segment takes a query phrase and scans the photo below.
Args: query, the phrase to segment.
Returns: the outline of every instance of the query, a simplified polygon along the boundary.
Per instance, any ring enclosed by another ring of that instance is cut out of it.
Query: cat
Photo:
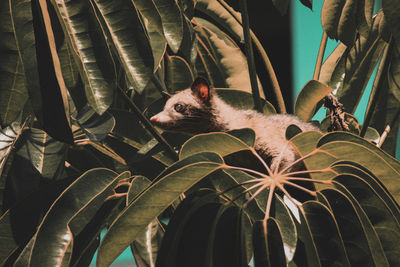
[[[295,149],[288,142],[285,135],[287,127],[293,124],[299,127],[303,131],[319,131],[319,129],[310,123],[305,122],[293,115],[283,114],[265,115],[253,110],[239,110],[229,105],[220,98],[215,91],[203,77],[197,77],[189,88],[172,95],[167,95],[168,99],[162,111],[150,118],[151,122],[157,126],[165,130],[183,132],[194,134],[218,131],[227,131],[236,129],[247,128],[253,129],[256,135],[254,148],[261,157],[265,160],[271,160],[271,169],[279,170],[288,166],[300,157]],[[288,169],[299,168],[296,165]]]

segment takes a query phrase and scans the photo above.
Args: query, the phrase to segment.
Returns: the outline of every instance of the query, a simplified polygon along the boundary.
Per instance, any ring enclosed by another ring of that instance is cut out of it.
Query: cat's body
[[[316,127],[309,123],[304,122],[292,115],[282,114],[269,115],[267,116],[253,110],[238,110],[224,102],[208,85],[206,81],[201,78],[197,78],[190,89],[183,90],[170,97],[166,103],[163,111],[152,117],[151,121],[162,128],[168,130],[192,133],[192,134],[216,131],[227,131],[235,129],[249,128],[253,129],[256,135],[255,146],[256,151],[265,159],[272,157],[272,168],[278,167],[277,164],[281,168],[296,160],[298,156],[294,148],[288,144],[285,135],[286,129],[289,125],[293,124],[297,126],[303,131],[318,130]]]

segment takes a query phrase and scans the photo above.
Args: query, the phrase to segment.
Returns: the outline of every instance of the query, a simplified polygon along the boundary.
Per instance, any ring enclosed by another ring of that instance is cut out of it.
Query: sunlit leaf
[[[178,5],[177,5],[176,1],[172,0],[153,0],[154,3],[161,17],[163,30],[164,31],[164,35],[170,47],[174,53],[177,53],[181,45],[183,37],[183,17],[180,10]]]
[[[98,266],[108,266],[130,243],[136,239],[138,234],[182,193],[204,177],[221,167],[222,160],[219,156],[213,153],[200,153],[185,159],[190,161],[179,169],[180,163],[179,161],[161,174],[152,185],[131,203],[118,217],[111,225],[101,244],[97,258],[97,262]]]
[[[113,88],[110,84],[111,79],[115,79],[115,72],[113,69],[114,65],[112,62],[110,49],[104,45],[105,41],[103,33],[99,34],[101,30],[96,19],[91,6],[86,2],[66,2],[59,0],[53,0],[51,1],[57,14],[65,35],[72,49],[74,58],[84,85],[86,95],[89,104],[97,113],[102,114],[111,105],[113,93]],[[88,24],[88,20],[96,22]],[[86,18],[85,20],[80,18]]]
[[[326,85],[316,80],[310,80],[302,89],[296,99],[294,110],[294,114],[304,121],[309,121],[312,117],[317,103],[327,95],[333,91],[333,89]]]
[[[347,0],[344,6],[339,20],[337,32],[338,36],[338,39],[348,46],[352,46],[354,42],[356,33],[357,23],[357,11],[359,4],[360,1],[356,0]]]
[[[28,71],[36,67],[36,60],[29,62],[22,61],[22,53],[26,53],[25,60],[28,55],[35,57],[34,43],[33,32],[31,9],[30,1],[2,1],[0,5],[0,16],[1,20],[0,37],[0,42],[1,50],[0,55],[3,60],[0,69],[0,78],[2,82],[0,89],[0,118],[2,127],[6,127],[16,120],[19,114],[23,108],[28,98],[27,86],[32,87],[32,90],[36,90],[38,85],[37,77],[30,77],[36,80],[27,81],[28,85],[26,83],[25,78],[24,67]],[[23,34],[28,34],[31,38],[22,39]],[[28,74],[30,76],[34,76],[34,73]],[[22,27],[25,23],[28,26]]]
[[[337,34],[339,21],[342,13],[342,10],[346,2],[346,0],[325,0],[321,12],[321,19],[324,30],[330,38],[338,40],[338,32]]]
[[[166,67],[166,84],[170,92],[174,92],[183,90],[189,88],[193,82],[194,76],[191,69],[189,64],[182,58],[178,56],[167,56],[165,61]]]

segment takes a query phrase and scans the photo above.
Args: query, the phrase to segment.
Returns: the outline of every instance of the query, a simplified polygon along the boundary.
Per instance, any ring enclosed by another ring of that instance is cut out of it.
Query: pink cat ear
[[[191,89],[194,95],[203,102],[206,103],[208,103],[210,99],[210,87],[207,80],[201,77],[197,77],[194,81],[191,87]]]

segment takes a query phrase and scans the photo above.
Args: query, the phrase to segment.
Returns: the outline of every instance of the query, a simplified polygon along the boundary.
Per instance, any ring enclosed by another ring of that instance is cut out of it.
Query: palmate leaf
[[[138,92],[140,92],[144,89],[151,77],[154,65],[152,52],[149,39],[144,30],[143,24],[139,17],[138,12],[130,0],[120,0],[111,2],[107,1],[97,0],[94,1],[97,8],[98,8],[107,27],[114,46],[118,54],[119,60],[124,68],[129,81]]]
[[[369,199],[372,203],[371,207],[367,202],[368,198],[363,198],[363,196],[357,194],[355,190],[361,189],[363,193],[370,193],[363,190],[367,187],[363,186],[358,188],[361,184],[352,184],[352,180],[344,186],[342,185],[343,179],[339,177],[339,183],[335,183],[335,186],[348,197],[356,207],[358,214],[364,219],[364,226],[367,226],[369,233],[369,237],[373,241],[369,243],[374,251],[372,254],[374,258],[375,262],[381,262],[382,266],[396,264],[398,261],[398,250],[393,240],[398,234],[398,224],[393,222],[393,218],[391,213],[388,213],[386,208],[378,211],[370,208],[382,201],[374,194],[368,194]],[[374,231],[372,233],[369,225],[372,225]],[[351,192],[347,189],[348,185],[353,192]],[[379,237],[379,241],[375,240]],[[365,215],[368,217],[366,220]]]
[[[18,118],[17,117],[23,108],[28,98],[28,93],[25,78],[24,67],[30,68],[29,62],[22,62],[22,53],[33,53],[31,56],[35,55],[30,45],[34,45],[34,40],[28,41],[29,38],[25,40],[21,40],[21,31],[26,31],[30,28],[29,36],[33,37],[33,32],[32,19],[31,15],[30,1],[3,1],[0,5],[0,16],[1,20],[0,37],[0,44],[1,50],[0,55],[3,60],[0,69],[0,78],[1,82],[0,93],[0,122],[3,128],[9,125]],[[34,65],[36,64],[35,60],[30,63]],[[35,81],[28,81],[30,85]],[[29,65],[24,66],[24,63]],[[22,26],[26,24],[25,28]]]
[[[101,168],[97,169],[93,169],[85,173],[67,188],[58,198],[54,203],[44,218],[43,221],[35,235],[20,256],[15,265],[20,267],[24,262],[30,265],[41,265],[56,266],[62,262],[67,265],[71,256],[69,251],[73,237],[69,225],[69,221],[80,212],[84,211],[89,212],[88,217],[80,217],[87,221],[96,211],[96,205],[100,204],[108,196],[112,193],[112,189],[118,180],[118,174],[108,169]],[[90,206],[94,209],[87,210],[83,208]],[[81,225],[75,224],[78,228],[82,228],[85,224]]]
[[[381,246],[378,237],[366,215],[357,208],[359,204],[353,204],[349,198],[343,193],[336,189],[325,189],[320,192],[325,198],[336,219],[346,250],[350,263],[355,266],[388,266],[388,263]]]
[[[308,201],[302,205],[300,212],[305,219],[304,223],[308,225],[314,243],[322,266],[332,263],[342,266],[350,266],[349,262],[342,238],[339,231],[337,224],[332,214],[326,206],[316,201]],[[309,261],[310,266],[314,266],[314,261]]]
[[[112,81],[116,76],[109,49],[105,43],[104,34],[101,29],[99,23],[95,17],[93,9],[88,2],[81,1],[75,2],[67,2],[60,0],[51,0],[67,40],[73,52],[74,59],[79,70],[84,86],[87,99],[89,104],[97,113],[102,114],[111,105],[113,93]]]
[[[194,155],[176,163],[162,173],[156,178],[155,182],[135,199],[117,218],[111,225],[100,246],[97,258],[98,266],[108,266],[131,242],[135,240],[138,234],[182,193],[206,176],[216,170],[219,169],[223,161],[217,154],[204,152]]]
[[[254,266],[257,267],[266,266],[270,267],[277,266],[286,266],[281,230],[278,225],[274,218],[269,218],[265,221],[259,221],[255,222],[253,229],[253,236],[254,258]]]

